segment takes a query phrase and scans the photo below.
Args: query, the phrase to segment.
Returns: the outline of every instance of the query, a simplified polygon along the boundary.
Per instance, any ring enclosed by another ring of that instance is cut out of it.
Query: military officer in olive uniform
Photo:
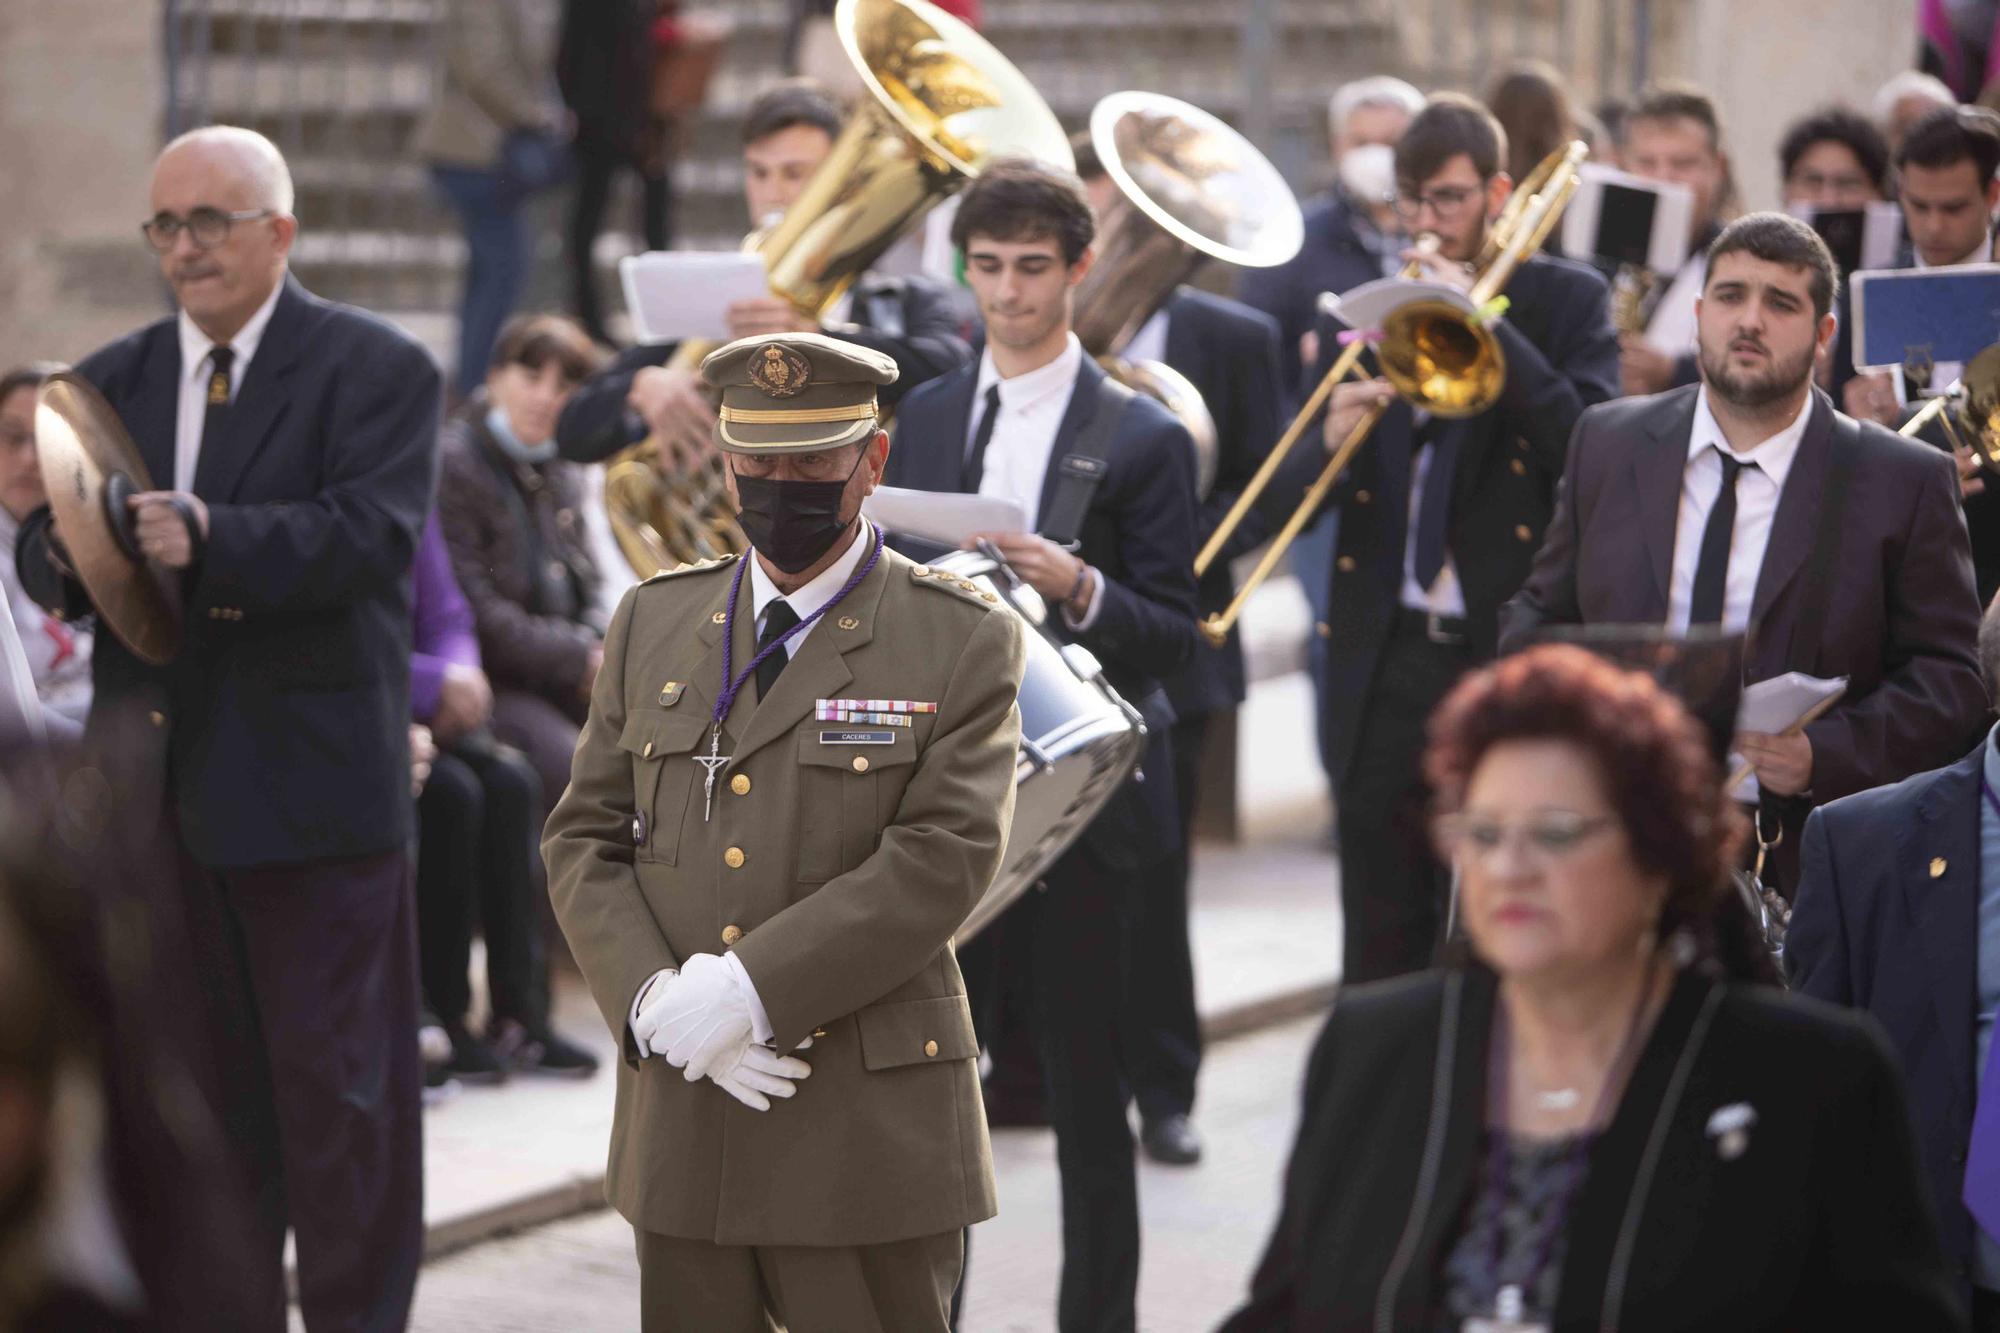
[[[950,938],[997,872],[1011,815],[1024,652],[1021,620],[978,587],[890,552],[859,511],[888,458],[874,394],[897,374],[889,357],[815,333],[739,340],[710,355],[701,373],[722,394],[716,432],[752,555],[659,574],[628,593],[614,615],[569,785],[543,841],[555,911],[597,1001],[624,1046],[608,1172],[608,1198],[637,1230],[644,1329],[726,1333],[784,1323],[791,1331],[943,1330],[962,1261],[961,1229],[996,1212],[973,1028]]]

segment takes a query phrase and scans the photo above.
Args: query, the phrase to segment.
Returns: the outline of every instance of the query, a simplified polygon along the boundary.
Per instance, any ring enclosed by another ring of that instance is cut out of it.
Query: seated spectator
[[[0,376],[0,584],[40,702],[42,728],[52,740],[79,736],[91,703],[91,629],[59,620],[37,604],[24,590],[16,572],[14,553],[20,523],[33,511],[47,503],[35,446],[36,390],[48,375],[63,367],[50,363],[34,363]]]
[[[441,1076],[476,1083],[499,1082],[510,1072],[588,1076],[598,1065],[593,1055],[554,1033],[548,1019],[546,959],[539,946],[537,911],[541,786],[534,769],[519,751],[492,738],[493,692],[482,669],[471,610],[455,581],[435,513],[422,536],[413,571],[412,713],[435,741],[418,785],[419,843],[417,861],[419,955],[424,1003],[449,1037],[450,1052],[438,1068]],[[484,936],[491,1016],[482,1039],[468,1030],[470,949],[475,925]]]
[[[555,457],[555,420],[576,386],[595,369],[598,353],[579,325],[558,315],[525,315],[509,321],[498,339],[484,387],[447,421],[440,433],[441,476],[438,513],[456,579],[472,609],[480,655],[493,688],[492,731],[496,738],[526,753],[541,783],[536,828],[568,783],[571,756],[602,655],[603,624],[593,606],[600,571],[589,552],[581,510],[585,488],[580,467]]]

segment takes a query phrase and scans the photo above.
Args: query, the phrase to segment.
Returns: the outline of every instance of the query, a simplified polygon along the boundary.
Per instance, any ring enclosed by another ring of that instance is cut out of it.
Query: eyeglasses
[[[1449,221],[1458,217],[1477,199],[1484,193],[1482,188],[1462,187],[1443,187],[1430,192],[1412,196],[1398,192],[1391,202],[1397,217],[1406,224],[1414,223],[1427,205],[1440,221]]]
[[[1497,820],[1466,814],[1440,816],[1433,824],[1434,839],[1443,857],[1485,861],[1510,841],[1514,841],[1528,859],[1542,865],[1564,858],[1593,835],[1616,825],[1619,821],[1612,815],[1587,816],[1568,812],[1547,812],[1513,826]]]
[[[225,239],[234,223],[274,216],[274,209],[226,211],[210,207],[197,207],[185,218],[163,211],[141,224],[142,232],[153,249],[163,254],[171,250],[184,229],[189,232],[196,244],[204,249],[212,247]]]

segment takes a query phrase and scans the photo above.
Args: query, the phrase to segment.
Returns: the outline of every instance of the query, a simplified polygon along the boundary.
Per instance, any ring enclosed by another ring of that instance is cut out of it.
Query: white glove
[[[794,1057],[782,1057],[762,1045],[746,1045],[741,1051],[728,1053],[709,1071],[709,1077],[724,1091],[743,1104],[759,1112],[769,1110],[769,1097],[790,1098],[795,1093],[795,1082],[810,1075],[811,1069],[807,1063]]]
[[[697,954],[685,961],[678,973],[657,984],[636,1019],[635,1036],[649,1050],[664,1057],[670,1065],[683,1069],[688,1082],[698,1081],[724,1055],[748,1045],[752,1034],[749,1004],[733,972],[715,955]]]

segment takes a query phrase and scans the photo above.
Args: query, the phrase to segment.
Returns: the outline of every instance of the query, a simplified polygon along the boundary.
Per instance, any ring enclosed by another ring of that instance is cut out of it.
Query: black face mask
[[[854,520],[841,518],[840,511],[845,489],[862,460],[859,454],[847,478],[837,481],[814,482],[793,480],[783,481],[734,474],[739,504],[738,521],[753,547],[786,574],[796,574],[808,568],[825,554]]]

